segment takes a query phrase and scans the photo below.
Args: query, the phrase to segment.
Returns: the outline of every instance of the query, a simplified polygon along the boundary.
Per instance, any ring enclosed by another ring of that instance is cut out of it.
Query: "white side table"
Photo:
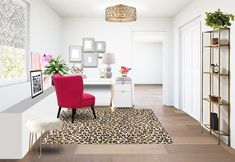
[[[127,77],[120,77],[122,78],[117,78],[116,83],[114,86],[114,107],[133,107],[132,94],[133,96],[132,89],[132,82],[131,78]]]

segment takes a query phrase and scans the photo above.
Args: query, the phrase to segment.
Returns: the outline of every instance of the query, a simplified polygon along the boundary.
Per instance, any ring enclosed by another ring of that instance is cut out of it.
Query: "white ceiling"
[[[172,17],[176,14],[183,8],[189,4],[194,0],[43,0],[46,4],[58,13],[61,17],[72,18],[100,18],[104,17],[104,11],[106,7],[118,4],[124,4],[136,7],[137,9],[137,17],[151,18],[160,17]]]

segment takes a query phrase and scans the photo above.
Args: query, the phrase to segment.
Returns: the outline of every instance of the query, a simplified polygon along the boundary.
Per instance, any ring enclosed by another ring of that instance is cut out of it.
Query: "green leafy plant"
[[[229,21],[234,21],[234,16],[233,14],[229,14],[221,12],[219,8],[218,10],[213,13],[209,12],[206,12],[206,16],[205,21],[206,21],[206,25],[212,27],[213,29],[217,29],[223,27],[227,27],[231,26],[231,22]]]
[[[68,73],[67,72],[69,69],[66,64],[64,60],[60,57],[62,56],[58,56],[57,58],[52,58],[45,67],[44,74],[50,76],[55,74],[59,74],[63,75]]]

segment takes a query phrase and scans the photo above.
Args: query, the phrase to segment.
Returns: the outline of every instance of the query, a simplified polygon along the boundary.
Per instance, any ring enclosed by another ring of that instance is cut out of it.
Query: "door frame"
[[[169,94],[168,96],[169,91],[169,87],[168,68],[169,64],[168,59],[168,52],[167,48],[169,47],[169,42],[167,40],[167,36],[168,32],[166,31],[132,31],[132,64],[133,66],[134,48],[134,34],[136,33],[140,33],[144,34],[144,33],[148,34],[153,33],[151,34],[156,34],[156,36],[161,36],[162,48],[162,59],[163,63],[162,70],[162,97],[163,95],[162,100],[163,105],[169,105]],[[133,81],[134,83],[135,85],[135,81]]]

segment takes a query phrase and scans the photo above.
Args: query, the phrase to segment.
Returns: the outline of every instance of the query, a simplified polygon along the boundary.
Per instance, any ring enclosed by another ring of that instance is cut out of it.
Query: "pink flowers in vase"
[[[126,77],[128,72],[132,69],[124,66],[121,66],[121,69],[119,71],[122,75],[122,77]]]

